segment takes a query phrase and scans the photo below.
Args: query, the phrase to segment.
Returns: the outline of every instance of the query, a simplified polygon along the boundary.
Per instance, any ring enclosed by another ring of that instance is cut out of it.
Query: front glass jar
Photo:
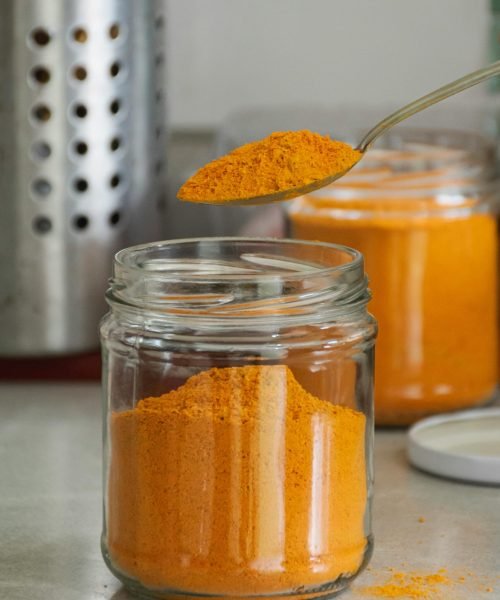
[[[466,133],[402,129],[386,136],[351,173],[331,186],[294,202],[289,213],[292,237],[319,240],[349,245],[363,252],[374,300],[371,307],[380,327],[375,372],[375,419],[381,425],[404,425],[430,414],[474,406],[491,400],[495,396],[498,367],[497,340],[497,223],[498,184],[494,180],[494,149],[480,136]]]
[[[372,475],[372,359],[376,325],[366,308],[369,297],[361,254],[347,247],[305,242],[236,238],[216,238],[166,242],[129,248],[117,253],[108,298],[110,309],[101,326],[106,409],[104,454],[105,492],[102,550],[107,566],[131,589],[147,597],[166,598],[173,594],[217,597],[278,595],[309,598],[329,595],[345,586],[365,567],[372,550],[370,515]]]

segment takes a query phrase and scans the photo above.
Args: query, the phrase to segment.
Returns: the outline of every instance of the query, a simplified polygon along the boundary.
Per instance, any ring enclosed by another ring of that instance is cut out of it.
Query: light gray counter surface
[[[101,558],[99,544],[101,521],[101,418],[100,389],[97,384],[23,384],[0,384],[0,600],[128,600],[132,598],[108,571]],[[353,588],[340,596],[344,600],[372,597],[361,592],[362,587],[387,578],[389,568],[430,573],[445,567],[450,577],[456,580],[462,573],[466,579],[464,584],[443,587],[439,595],[429,595],[429,599],[460,600],[500,599],[500,489],[462,484],[432,477],[408,467],[405,452],[405,434],[401,431],[378,431],[376,437],[375,463],[376,475],[374,516],[375,552],[369,569],[362,574]]]

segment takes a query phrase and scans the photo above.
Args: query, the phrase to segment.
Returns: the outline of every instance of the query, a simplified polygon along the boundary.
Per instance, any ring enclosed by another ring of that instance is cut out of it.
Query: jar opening
[[[173,317],[188,316],[198,318],[246,318],[293,317],[318,314],[320,308],[330,315],[332,310],[345,311],[360,304],[364,307],[369,299],[362,255],[358,251],[344,246],[303,241],[248,238],[201,238],[159,242],[124,249],[115,255],[114,274],[108,294],[108,301]]]

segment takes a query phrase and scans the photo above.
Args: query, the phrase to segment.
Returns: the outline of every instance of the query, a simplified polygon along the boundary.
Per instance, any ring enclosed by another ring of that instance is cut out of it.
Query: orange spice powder
[[[297,201],[290,214],[292,237],[345,244],[360,250],[363,254],[373,296],[371,311],[378,321],[377,359],[375,363],[375,414],[377,424],[397,425],[408,424],[428,414],[463,408],[483,403],[493,395],[497,380],[497,226],[493,215],[478,213],[444,216],[432,205],[432,199],[406,197],[385,199],[356,200],[355,192],[350,191],[355,197],[347,203],[330,198],[305,197]],[[355,218],[344,217],[347,207],[359,212]],[[412,211],[435,210],[426,216],[415,217]]]
[[[305,130],[300,131],[276,132],[261,140],[244,145],[204,166],[182,185],[178,193],[178,198],[192,202],[228,202],[248,197],[255,197],[303,186],[337,172],[345,171],[358,161],[361,154],[348,144]]]
[[[362,595],[372,598],[399,599],[415,600],[422,599],[436,600],[443,597],[439,593],[443,586],[450,586],[454,582],[447,576],[445,568],[430,574],[398,572],[393,572],[389,580],[383,584],[361,588]]]
[[[354,596],[373,599],[429,600],[473,599],[479,594],[495,592],[495,577],[481,575],[470,572],[464,574],[463,570],[453,572],[445,568],[432,572],[398,570],[392,567],[384,571],[389,571],[390,575],[372,572],[376,580],[376,584],[361,586],[357,585],[353,587]]]
[[[367,500],[365,452],[365,418],[363,413],[313,397],[299,384],[288,367],[277,365],[216,368],[192,376],[182,386],[160,397],[143,399],[131,410],[112,413],[110,424],[111,442],[107,514],[107,543],[109,556],[115,568],[144,585],[162,589],[218,594],[253,594],[290,591],[302,586],[317,586],[354,573],[361,567],[367,546],[364,523]]]

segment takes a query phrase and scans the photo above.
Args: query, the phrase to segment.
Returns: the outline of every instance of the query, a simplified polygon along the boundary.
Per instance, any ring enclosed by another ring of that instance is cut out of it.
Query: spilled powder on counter
[[[411,600],[425,599],[430,600],[446,600],[462,598],[474,598],[470,594],[477,592],[491,593],[494,591],[493,582],[480,577],[471,572],[467,572],[467,576],[462,575],[456,576],[452,575],[447,569],[443,568],[431,573],[424,573],[417,571],[399,571],[393,568],[389,568],[390,576],[380,583],[368,586],[358,587],[357,590],[363,597],[372,598]],[[456,595],[455,591],[459,585],[468,596]]]
[[[386,598],[417,599],[421,598],[426,599],[436,598],[436,593],[441,586],[448,586],[453,583],[446,573],[446,569],[441,569],[436,572],[429,574],[422,574],[414,572],[408,572],[394,571],[388,580],[384,584],[364,587],[361,591],[365,595],[375,598]]]

